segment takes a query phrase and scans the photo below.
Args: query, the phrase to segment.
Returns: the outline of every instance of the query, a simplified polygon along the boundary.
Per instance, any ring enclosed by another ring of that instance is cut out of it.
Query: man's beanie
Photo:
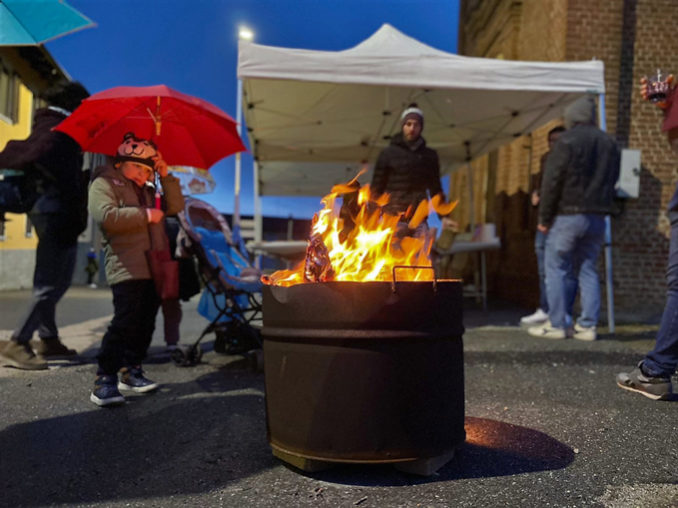
[[[409,119],[415,119],[419,121],[423,129],[424,119],[424,115],[422,110],[418,108],[417,103],[411,103],[403,112],[400,119],[402,125]]]
[[[155,158],[158,154],[155,144],[151,141],[138,138],[131,131],[124,135],[123,141],[118,147],[115,158],[115,162],[122,162],[129,161],[145,165],[154,170],[155,166]]]

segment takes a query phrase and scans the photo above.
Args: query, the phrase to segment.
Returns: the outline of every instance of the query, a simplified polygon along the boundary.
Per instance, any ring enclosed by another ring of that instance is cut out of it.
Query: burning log
[[[304,270],[304,280],[307,282],[325,282],[334,280],[335,273],[332,267],[328,249],[323,242],[322,235],[315,234],[310,237],[306,252]]]

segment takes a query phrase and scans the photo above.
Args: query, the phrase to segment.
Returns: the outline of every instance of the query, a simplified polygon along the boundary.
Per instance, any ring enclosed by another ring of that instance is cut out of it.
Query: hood
[[[565,126],[568,130],[577,124],[584,124],[597,125],[597,108],[594,96],[592,95],[588,95],[578,99],[565,109],[564,114],[564,120]]]

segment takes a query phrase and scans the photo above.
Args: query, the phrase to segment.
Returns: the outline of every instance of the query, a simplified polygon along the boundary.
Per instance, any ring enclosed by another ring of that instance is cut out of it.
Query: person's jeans
[[[648,353],[643,361],[643,370],[651,376],[660,376],[669,377],[675,372],[678,365],[678,212],[670,212],[671,227],[668,264],[666,277],[668,289],[666,302],[654,349]]]
[[[545,247],[547,235],[537,229],[535,236],[534,246],[536,255],[539,281],[540,300],[540,308],[547,313],[549,309],[545,283],[545,267],[544,263],[545,253]]]
[[[156,315],[160,304],[153,280],[130,280],[111,285],[113,295],[114,315],[109,327],[102,340],[101,348],[97,357],[99,365],[98,374],[114,375],[123,367],[133,367],[141,364],[151,342],[155,326]]]
[[[36,230],[38,241],[33,280],[33,292],[32,299],[26,312],[19,325],[12,334],[11,339],[21,344],[27,344],[37,329],[40,338],[45,339],[58,337],[58,330],[55,319],[56,305],[71,284],[76,261],[77,247],[77,240],[66,244],[58,233],[50,229],[49,219],[43,215],[37,214],[32,214],[31,219]]]
[[[574,215],[558,215],[547,235],[545,253],[546,288],[549,307],[549,318],[552,326],[558,328],[570,327],[567,315],[575,296],[569,280],[577,280],[579,288],[582,313],[577,321],[580,326],[588,327],[597,326],[600,308],[600,288],[597,267],[597,259],[604,240],[605,224],[604,216],[596,214],[578,214]]]

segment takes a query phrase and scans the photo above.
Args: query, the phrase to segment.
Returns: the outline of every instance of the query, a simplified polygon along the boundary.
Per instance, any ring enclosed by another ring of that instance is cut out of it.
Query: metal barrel
[[[264,311],[264,364],[268,439],[273,449],[288,455],[326,462],[402,462],[441,456],[451,451],[464,440],[464,406],[462,290],[459,281],[371,283],[337,282],[305,284],[287,287],[265,286],[263,291]]]

